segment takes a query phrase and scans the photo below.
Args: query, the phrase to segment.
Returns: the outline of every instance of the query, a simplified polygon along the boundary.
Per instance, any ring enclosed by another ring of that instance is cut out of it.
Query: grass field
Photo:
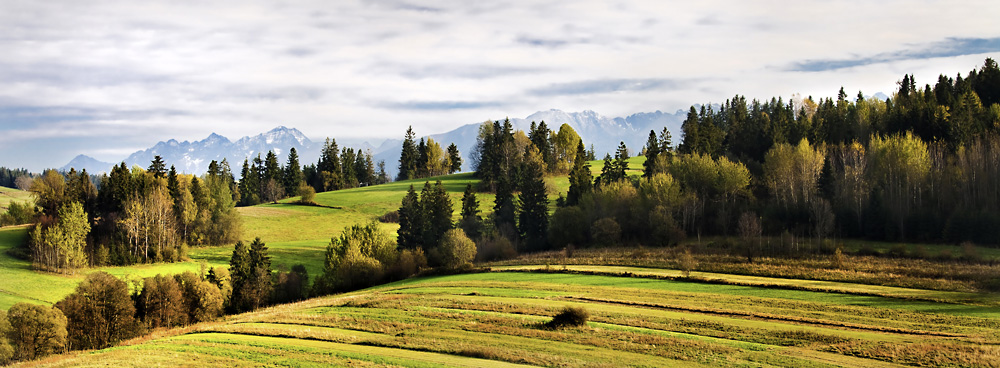
[[[11,202],[31,202],[33,199],[30,192],[0,186],[0,213],[6,212],[8,207]]]
[[[537,366],[814,366],[882,367],[907,365],[996,366],[1000,361],[1000,316],[995,309],[977,309],[955,303],[906,301],[894,298],[838,293],[615,276],[507,271],[412,279],[357,292],[310,300],[231,317],[224,321],[165,331],[114,348],[91,352],[76,352],[34,363],[40,366],[163,365],[211,364],[237,367],[269,365],[320,366],[505,366],[510,363]],[[542,326],[564,306],[581,306],[591,314],[589,326],[554,330]]]

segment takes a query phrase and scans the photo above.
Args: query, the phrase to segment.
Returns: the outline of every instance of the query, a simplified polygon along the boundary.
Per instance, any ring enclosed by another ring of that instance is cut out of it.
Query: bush
[[[961,259],[968,262],[977,262],[981,260],[981,257],[978,250],[975,245],[971,242],[966,241],[960,244],[962,254]]]
[[[683,253],[682,252],[678,258],[678,263],[683,273],[683,277],[689,277],[692,270],[696,268],[698,263],[693,256],[690,249],[685,249]]]
[[[294,266],[290,272],[278,272],[276,280],[276,285],[274,289],[275,294],[273,299],[275,303],[287,303],[305,299],[307,295],[308,272],[303,265],[299,264]]]
[[[382,263],[372,257],[364,255],[357,246],[351,246],[347,251],[341,261],[336,273],[339,289],[344,290],[355,290],[374,285],[380,282],[384,275]]]
[[[384,214],[378,218],[379,221],[383,223],[399,223],[399,211],[397,210],[393,210]]]
[[[394,265],[387,271],[389,277],[395,280],[399,280],[404,279],[419,272],[423,268],[427,267],[427,260],[421,247],[411,250],[407,249],[399,252],[398,258]]]
[[[14,360],[29,360],[56,353],[62,352],[66,349],[67,335],[67,319],[59,308],[19,302],[15,304],[9,309],[6,319],[9,325],[7,336],[10,340]],[[0,355],[0,363],[4,357]],[[6,326],[0,326],[1,329]]]
[[[586,228],[588,224],[586,216],[582,210],[576,206],[558,208],[552,216],[549,226],[549,241],[552,246],[558,249],[571,244],[577,245],[581,245],[586,243],[587,232],[581,230]]]
[[[649,212],[649,216],[650,236],[655,245],[676,245],[685,239],[686,235],[666,208],[662,206],[658,206]]]
[[[143,279],[143,287],[136,299],[137,316],[150,328],[178,326],[187,323],[189,317],[184,308],[183,295],[180,286],[173,277],[159,275]]]
[[[586,326],[589,318],[589,314],[583,307],[565,307],[561,312],[554,316],[552,320],[546,323],[545,326],[553,329],[571,327],[579,327]]]
[[[593,240],[597,245],[606,246],[615,246],[620,242],[621,236],[621,229],[618,223],[614,219],[607,217],[594,221],[591,231]]]
[[[76,288],[74,292],[55,304],[65,315],[68,346],[73,349],[98,349],[111,346],[123,340],[142,334],[142,326],[135,318],[136,310],[124,281],[104,272],[95,272],[90,274]]]
[[[438,265],[447,269],[458,269],[471,266],[471,262],[475,259],[477,251],[475,243],[465,235],[464,229],[451,229],[446,232],[442,238],[439,246],[433,251],[432,258]]]
[[[222,315],[224,301],[221,291],[213,284],[200,278],[190,270],[174,276],[180,286],[182,291],[184,303],[184,310],[187,315],[189,320],[193,323],[210,321]]]
[[[304,183],[302,183],[299,188],[300,199],[298,203],[302,204],[316,205],[315,199],[316,193],[315,189],[311,186]]]
[[[517,252],[513,243],[507,237],[497,234],[493,234],[483,238],[476,244],[477,250],[477,255],[476,259],[480,261],[491,261],[509,259],[513,258],[517,256]]]

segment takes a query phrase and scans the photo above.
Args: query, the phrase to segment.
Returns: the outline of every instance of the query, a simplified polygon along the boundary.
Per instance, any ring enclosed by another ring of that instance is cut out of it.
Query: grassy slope
[[[10,203],[15,201],[22,202],[27,202],[32,201],[30,192],[0,186],[0,213],[6,212],[7,209]]]
[[[322,272],[324,251],[331,238],[339,235],[346,226],[368,222],[389,211],[397,209],[409,186],[413,185],[419,193],[425,181],[441,179],[453,201],[456,220],[461,208],[461,198],[466,185],[475,181],[469,173],[442,177],[398,182],[377,186],[322,193],[317,194],[316,201],[325,207],[294,205],[296,198],[284,200],[280,203],[238,208],[244,219],[244,239],[249,240],[260,236],[267,244],[276,269],[288,269],[297,264],[304,264],[311,276]],[[76,275],[59,275],[32,271],[28,262],[10,257],[5,251],[22,243],[27,231],[25,227],[0,228],[0,281],[0,309],[7,309],[18,301],[48,304],[58,301],[71,292],[87,273],[100,270],[133,280],[158,274],[174,274],[186,271],[200,272],[202,263],[209,267],[219,266],[227,267],[233,246],[207,247],[192,247],[189,252],[190,261],[166,264],[137,265],[124,267],[105,267],[81,271]],[[477,194],[482,210],[492,209],[494,197],[490,194]],[[394,233],[398,224],[381,224],[388,231]],[[37,285],[47,285],[43,289]]]
[[[387,364],[403,366],[500,366],[501,362],[545,366],[732,366],[755,365],[802,366],[892,366],[903,364],[990,366],[1000,359],[1000,320],[994,311],[954,311],[945,303],[916,310],[894,299],[796,290],[787,290],[594,275],[507,272],[470,274],[412,279],[349,294],[320,298],[231,317],[227,321],[162,332],[156,337],[139,339],[124,346],[93,352],[78,352],[42,361],[42,366],[138,365],[156,362],[168,365],[204,363],[229,366],[290,365],[355,365]],[[564,306],[583,306],[591,315],[589,327],[552,330],[540,326]]]

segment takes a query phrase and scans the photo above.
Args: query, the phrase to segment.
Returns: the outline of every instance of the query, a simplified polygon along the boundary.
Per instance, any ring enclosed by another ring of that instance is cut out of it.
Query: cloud
[[[652,79],[610,79],[592,80],[553,84],[543,87],[532,89],[529,92],[534,95],[541,96],[566,95],[600,94],[605,93],[640,91],[644,91],[671,88],[678,88],[682,83],[675,80],[654,78]]]
[[[920,45],[912,49],[877,54],[870,56],[851,59],[831,59],[809,60],[793,63],[786,69],[790,71],[797,71],[812,72],[836,70],[889,62],[917,59],[926,59],[980,54],[1000,51],[1000,37],[996,38],[946,38],[945,40],[929,44]]]
[[[395,109],[414,110],[461,110],[503,106],[505,103],[494,101],[407,101],[409,102],[386,103],[381,106]]]

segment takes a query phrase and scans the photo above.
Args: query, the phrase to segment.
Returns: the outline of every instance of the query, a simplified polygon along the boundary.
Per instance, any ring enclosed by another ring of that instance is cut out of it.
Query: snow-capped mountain
[[[251,159],[259,154],[263,156],[269,151],[275,152],[283,165],[287,160],[288,150],[293,147],[297,150],[302,165],[316,163],[323,143],[320,139],[314,142],[297,129],[280,126],[265,133],[243,137],[235,141],[214,133],[202,140],[180,142],[173,139],[162,141],[150,148],[133,153],[124,160],[127,166],[148,167],[154,156],[160,155],[168,166],[174,165],[179,172],[201,175],[206,172],[210,162],[227,160],[233,173],[238,176],[244,159]],[[658,133],[666,126],[674,137],[674,144],[680,143],[680,126],[687,113],[681,110],[671,114],[658,111],[611,118],[589,110],[580,112],[569,112],[553,109],[534,113],[524,118],[510,118],[514,130],[528,131],[532,122],[544,122],[554,132],[566,123],[579,134],[588,148],[592,145],[598,157],[614,152],[620,142],[624,142],[634,155],[639,152],[645,143],[650,129]],[[463,171],[472,170],[471,157],[481,123],[472,123],[457,128],[451,131],[427,136],[438,142],[444,148],[454,142],[463,156]],[[390,176],[397,173],[403,133],[399,131],[399,138],[388,139],[375,146],[369,143],[338,139],[339,146],[371,151],[375,162],[384,160]],[[62,168],[63,170],[87,168],[90,173],[108,172],[113,164],[101,162],[87,156],[81,155]]]
[[[273,151],[279,156],[279,162],[284,163],[287,159],[288,150],[294,146],[300,156],[312,157],[311,152],[319,150],[317,146],[297,129],[280,126],[265,133],[241,138],[234,142],[223,136],[213,133],[203,140],[191,142],[187,141],[179,142],[173,139],[158,143],[151,148],[133,153],[123,161],[129,166],[136,165],[147,167],[156,155],[161,156],[168,166],[174,165],[178,172],[201,174],[206,172],[211,161],[215,160],[220,162],[225,158],[236,176],[244,159],[251,158],[259,154],[264,155],[269,151]]]
[[[686,116],[686,111],[679,110],[673,114],[657,111],[650,113],[637,113],[624,118],[619,117],[611,118],[589,110],[581,112],[566,112],[554,109],[534,113],[524,118],[510,118],[514,130],[529,131],[531,122],[545,122],[548,128],[554,132],[558,131],[562,124],[567,124],[579,134],[589,150],[592,144],[599,159],[606,153],[614,153],[620,142],[624,142],[633,154],[637,154],[645,143],[650,129],[658,133],[665,127],[672,133],[674,145],[680,142],[680,126]],[[452,143],[457,145],[463,159],[463,171],[471,171],[471,154],[475,145],[479,126],[483,123],[474,123],[465,125],[448,132],[429,136],[444,147]],[[398,171],[398,161],[401,150],[401,138],[384,142],[378,150],[373,150],[376,161],[385,159],[387,170],[393,174]]]

